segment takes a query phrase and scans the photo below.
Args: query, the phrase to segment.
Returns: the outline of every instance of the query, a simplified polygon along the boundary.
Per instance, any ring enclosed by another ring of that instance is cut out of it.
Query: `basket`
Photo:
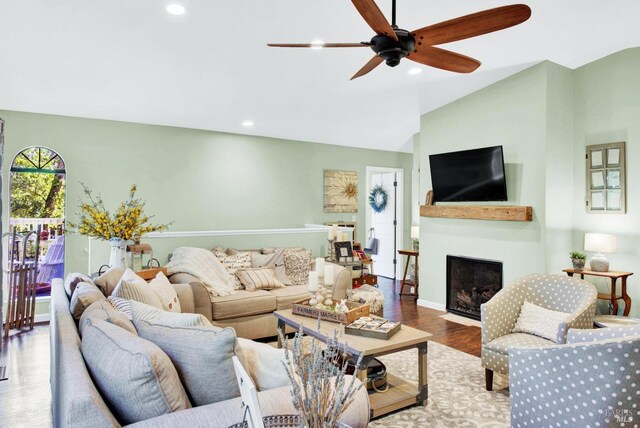
[[[319,318],[326,321],[349,324],[361,317],[369,316],[370,311],[370,305],[366,304],[362,305],[358,303],[346,301],[346,304],[349,309],[349,311],[345,313],[316,308],[309,305],[309,299],[304,299],[299,301],[294,302],[292,306],[292,313],[296,315],[300,315],[318,319]],[[333,304],[339,303],[340,301],[332,300]]]

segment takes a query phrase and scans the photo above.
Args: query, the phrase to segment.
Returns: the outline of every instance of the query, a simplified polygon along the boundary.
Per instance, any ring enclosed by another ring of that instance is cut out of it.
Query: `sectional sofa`
[[[234,294],[227,296],[210,296],[205,286],[194,276],[184,273],[176,273],[169,277],[171,282],[177,284],[190,284],[190,290],[181,291],[193,298],[193,311],[205,315],[215,326],[224,327],[233,327],[239,337],[253,339],[277,336],[277,321],[273,315],[273,311],[290,309],[295,301],[309,296],[308,285],[292,285],[271,290],[259,290],[253,291],[239,290]],[[352,287],[351,272],[342,266],[333,264],[333,271],[334,275],[333,296],[337,299],[342,299],[346,297],[346,291]]]
[[[99,391],[87,368],[82,352],[82,342],[77,325],[70,311],[70,302],[61,280],[54,280],[52,291],[50,334],[51,346],[50,373],[53,425],[57,427],[118,427],[122,426]],[[239,397],[161,415],[129,425],[135,427],[227,427],[242,423],[243,418],[241,401]],[[281,387],[258,392],[258,397],[263,417],[293,415],[297,413],[291,403],[289,387]],[[344,422],[353,428],[366,427],[369,413],[368,397],[365,389],[361,388],[344,416]],[[198,285],[175,284],[174,287],[177,292],[183,312],[194,312],[198,306],[197,296]],[[212,386],[217,379],[211,379]],[[211,312],[211,304],[206,305]]]

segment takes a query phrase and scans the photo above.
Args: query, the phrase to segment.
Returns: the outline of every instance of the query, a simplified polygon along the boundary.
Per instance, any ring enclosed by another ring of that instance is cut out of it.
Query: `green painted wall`
[[[508,204],[533,205],[534,222],[523,223],[421,218],[421,298],[428,303],[444,304],[446,296],[445,255],[451,254],[500,260],[504,262],[504,278],[506,286],[517,277],[534,272],[558,273],[569,265],[568,252],[573,249],[582,250],[584,232],[612,233],[618,237],[618,252],[610,256],[612,270],[635,271],[640,264],[640,216],[637,184],[640,172],[633,167],[640,163],[640,121],[640,80],[637,76],[640,65],[640,47],[617,53],[572,71],[549,62],[544,62],[423,116],[421,121],[419,155],[421,171],[420,196],[431,188],[428,161],[428,154],[500,144],[504,146],[509,198]],[[627,215],[587,214],[585,208],[585,145],[618,142],[627,142]],[[640,279],[630,277],[629,292],[632,299],[631,316],[640,316]],[[603,280],[587,278],[604,293],[609,285]],[[605,302],[600,304],[601,312],[606,313]]]
[[[577,69],[574,74],[575,107],[574,144],[575,150],[573,174],[575,189],[573,201],[574,229],[573,241],[576,248],[583,248],[583,237],[585,232],[611,233],[617,236],[617,253],[609,255],[612,270],[630,271],[636,274],[629,278],[628,292],[632,300],[631,316],[640,317],[640,233],[640,191],[638,187],[640,180],[640,97],[640,47],[622,51]],[[615,142],[626,141],[627,182],[627,213],[623,215],[601,214],[588,214],[585,209],[585,147],[589,145]],[[609,292],[609,285],[603,280],[589,279],[596,284],[601,292]],[[599,309],[607,310],[603,302]]]
[[[131,184],[137,183],[140,197],[147,200],[146,210],[159,222],[174,221],[171,231],[283,228],[303,227],[304,223],[322,223],[328,221],[352,221],[353,215],[358,223],[357,237],[362,240],[365,235],[365,166],[399,167],[404,169],[405,235],[409,243],[412,154],[362,149],[188,129],[7,111],[0,111],[0,118],[6,120],[4,172],[6,178],[13,156],[25,147],[39,145],[51,147],[65,159],[67,170],[67,216],[72,221],[76,219],[78,197],[81,191],[80,180],[102,195],[107,206],[114,207],[125,198]],[[353,170],[359,173],[358,214],[326,214],[323,211],[323,169]],[[314,238],[303,235],[279,237],[268,235],[248,241],[246,237],[238,237],[155,240],[156,253],[163,263],[169,250],[183,244],[199,244],[205,247],[216,244],[240,247],[278,245],[315,245],[316,253],[326,248],[326,235]],[[67,271],[87,271],[87,238],[70,235],[67,240],[66,262]],[[93,247],[94,268],[109,260],[97,260],[98,255],[107,258],[108,244],[98,241]],[[7,190],[5,186],[3,217],[8,219]]]
[[[428,156],[432,154],[503,144],[508,188],[508,205],[533,205],[535,218],[530,223],[428,218],[421,217],[420,298],[429,302],[445,305],[446,293],[446,255],[457,255],[503,261],[505,284],[526,273],[545,271],[544,241],[545,203],[545,178],[543,172],[545,168],[545,142],[547,111],[547,63],[533,67],[432,112],[422,116],[420,138],[420,162],[421,196],[432,188]]]

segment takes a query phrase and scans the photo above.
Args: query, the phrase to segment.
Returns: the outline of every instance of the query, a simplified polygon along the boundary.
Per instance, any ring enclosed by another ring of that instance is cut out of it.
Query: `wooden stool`
[[[418,298],[418,288],[419,284],[418,267],[418,260],[419,252],[416,250],[399,250],[398,254],[407,256],[407,258],[403,278],[401,282],[400,296],[412,296],[416,301]],[[415,276],[414,280],[407,280],[407,275],[411,260],[411,257],[415,257]],[[410,291],[413,286],[415,291],[405,293],[403,287],[408,286]]]

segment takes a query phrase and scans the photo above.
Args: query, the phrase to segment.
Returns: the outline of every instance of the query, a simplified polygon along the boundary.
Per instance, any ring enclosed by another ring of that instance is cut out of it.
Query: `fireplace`
[[[480,321],[480,305],[493,297],[502,287],[502,262],[489,260],[447,255],[447,285],[446,307],[447,311],[453,313]]]

